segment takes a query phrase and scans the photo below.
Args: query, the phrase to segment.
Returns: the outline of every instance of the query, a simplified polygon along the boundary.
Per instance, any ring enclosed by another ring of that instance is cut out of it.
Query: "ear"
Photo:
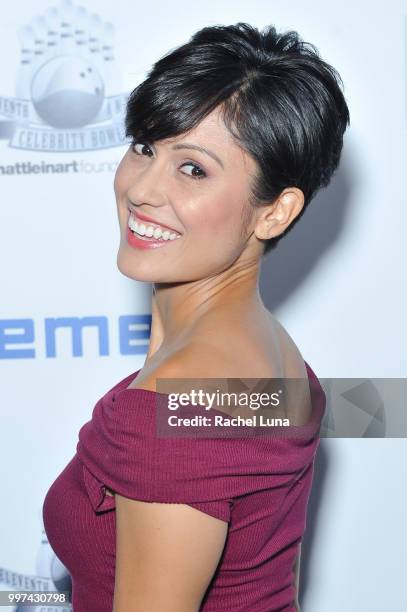
[[[304,194],[299,188],[291,187],[283,190],[277,198],[270,205],[264,205],[259,208],[260,213],[257,220],[254,232],[258,239],[267,240],[283,233],[286,229],[298,215],[304,206]]]

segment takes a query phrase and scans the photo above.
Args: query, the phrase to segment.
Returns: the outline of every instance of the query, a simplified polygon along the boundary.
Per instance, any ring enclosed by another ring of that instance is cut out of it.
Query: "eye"
[[[136,153],[138,155],[146,155],[150,157],[153,155],[153,152],[148,144],[140,142],[133,140],[130,146],[131,146],[132,151]]]
[[[205,172],[201,167],[194,163],[190,162],[183,164],[182,168],[187,167],[193,168],[191,172],[186,172],[185,174],[194,179],[201,179],[207,176]]]

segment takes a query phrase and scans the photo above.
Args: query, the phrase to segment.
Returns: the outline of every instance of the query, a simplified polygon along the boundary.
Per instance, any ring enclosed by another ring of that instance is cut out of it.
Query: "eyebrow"
[[[220,158],[214,153],[211,151],[204,148],[200,146],[188,143],[180,143],[175,145],[171,148],[174,150],[183,149],[190,149],[199,151],[206,154],[212,158],[224,169],[224,165]]]

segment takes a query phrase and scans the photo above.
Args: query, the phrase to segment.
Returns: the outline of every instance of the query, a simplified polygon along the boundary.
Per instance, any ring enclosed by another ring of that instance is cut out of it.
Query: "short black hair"
[[[144,80],[133,90],[128,98],[125,117],[125,135],[135,140],[152,143],[162,139],[177,136],[193,128],[208,114],[220,104],[226,126],[243,149],[252,156],[257,163],[258,171],[251,185],[251,205],[257,206],[274,201],[285,187],[298,187],[304,193],[305,203],[300,213],[282,234],[265,242],[264,255],[299,221],[309,202],[321,187],[327,186],[339,163],[343,142],[343,135],[350,121],[348,108],[343,93],[343,83],[337,71],[321,58],[315,46],[302,40],[297,32],[292,30],[278,33],[273,25],[267,26],[260,31],[249,24],[240,22],[229,26],[219,25],[204,27],[194,34],[188,42],[170,51],[155,63]]]

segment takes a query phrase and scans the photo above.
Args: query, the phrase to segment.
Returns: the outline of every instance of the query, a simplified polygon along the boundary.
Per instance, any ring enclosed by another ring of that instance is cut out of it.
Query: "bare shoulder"
[[[289,333],[281,323],[270,312],[269,314],[271,322],[275,331],[276,341],[280,351],[283,372],[283,376],[289,378],[307,378],[308,375],[303,357],[300,350]]]
[[[228,350],[220,346],[214,347],[201,341],[192,341],[168,355],[158,363],[143,370],[131,384],[131,388],[140,388],[150,390],[157,391],[157,381],[160,379],[181,379],[224,378],[236,376],[233,372],[236,367],[236,363],[231,359]]]
[[[307,378],[305,363],[299,350],[285,329],[271,314],[269,324],[259,329],[235,329],[227,333],[219,333],[216,338],[198,334],[172,352],[152,360],[144,366],[130,386],[134,388],[139,388],[157,391],[157,379],[201,379],[232,378],[276,378],[280,377],[297,378]]]

